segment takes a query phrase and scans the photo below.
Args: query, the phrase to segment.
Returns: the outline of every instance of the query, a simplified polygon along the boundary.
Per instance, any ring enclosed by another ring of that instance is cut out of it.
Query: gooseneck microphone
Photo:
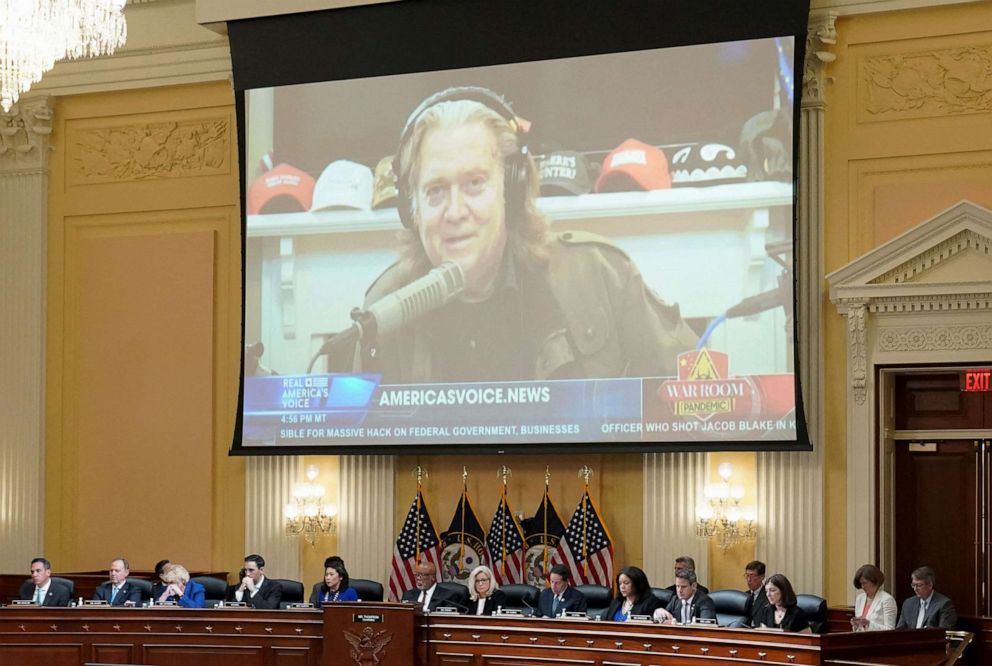
[[[329,338],[321,347],[311,360],[307,370],[308,374],[318,358],[337,349],[352,348],[357,341],[374,339],[378,336],[399,330],[426,314],[442,307],[463,292],[465,288],[465,276],[460,266],[453,262],[444,262],[423,276],[378,300],[365,310],[354,310],[351,315],[354,322],[349,328]]]

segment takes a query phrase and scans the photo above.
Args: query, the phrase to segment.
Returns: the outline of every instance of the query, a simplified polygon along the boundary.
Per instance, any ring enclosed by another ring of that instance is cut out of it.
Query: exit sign
[[[969,369],[964,371],[962,387],[962,390],[968,392],[988,392],[992,391],[992,369],[985,368],[983,369]]]

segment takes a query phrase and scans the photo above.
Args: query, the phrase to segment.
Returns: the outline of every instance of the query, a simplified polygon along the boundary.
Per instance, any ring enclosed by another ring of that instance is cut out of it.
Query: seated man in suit
[[[674,562],[673,571],[676,575],[679,571],[688,570],[696,571],[696,565],[694,559],[690,556],[684,555],[676,558]],[[709,592],[708,588],[700,583],[697,583],[698,590],[708,594]],[[676,592],[676,586],[674,584],[665,589],[667,589],[672,592]]]
[[[672,624],[688,624],[697,618],[710,619],[716,620],[715,604],[708,594],[699,589],[694,570],[681,570],[676,573],[676,594],[671,600],[666,608],[656,610],[653,617],[661,623]]]
[[[757,627],[757,619],[761,614],[763,609],[768,603],[764,584],[765,580],[766,566],[763,562],[755,560],[745,566],[745,578],[747,589],[748,599],[745,604],[745,617],[742,624],[733,626]]]
[[[554,617],[562,616],[567,612],[585,612],[587,608],[587,601],[584,595],[569,584],[571,573],[569,568],[561,563],[551,567],[549,578],[551,586],[542,590],[538,602],[538,606],[535,612],[535,616]]]
[[[69,587],[65,585],[60,581],[52,580],[50,563],[46,558],[39,557],[32,560],[30,566],[31,580],[24,583],[20,589],[18,598],[22,600],[30,600],[39,606],[69,606],[71,600]]]
[[[915,628],[936,627],[953,630],[957,622],[957,613],[952,601],[944,595],[935,591],[935,573],[930,567],[924,566],[913,571],[911,575],[912,585],[915,595],[904,601],[902,607],[896,629],[905,628]]]
[[[112,560],[109,570],[109,582],[103,583],[96,588],[93,600],[106,601],[112,606],[119,606],[134,607],[139,605],[141,601],[141,591],[136,585],[132,585],[127,579],[129,575],[129,563],[124,557]]]
[[[243,602],[251,607],[261,609],[279,609],[283,591],[278,583],[265,577],[264,572],[265,562],[263,557],[254,553],[245,557],[244,562],[244,576],[239,584],[230,588],[228,592],[228,601]]]
[[[401,601],[421,604],[426,612],[431,612],[442,606],[453,606],[462,611],[461,606],[454,597],[454,593],[437,585],[437,573],[434,565],[425,560],[416,566],[414,571],[416,587],[403,593]]]

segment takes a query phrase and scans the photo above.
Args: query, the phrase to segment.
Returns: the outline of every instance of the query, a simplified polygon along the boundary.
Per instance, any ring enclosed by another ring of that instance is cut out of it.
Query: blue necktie
[[[116,587],[112,587],[112,592],[110,602],[112,606],[113,604],[118,592],[118,588]]]

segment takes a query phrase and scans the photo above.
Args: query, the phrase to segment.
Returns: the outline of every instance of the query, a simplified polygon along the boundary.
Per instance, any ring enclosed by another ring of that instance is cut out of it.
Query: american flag
[[[391,565],[391,571],[388,583],[390,601],[399,601],[405,591],[415,587],[414,568],[419,562],[428,561],[437,569],[440,562],[440,541],[424,501],[422,493],[418,490],[395,544]]]
[[[516,518],[510,509],[505,493],[501,498],[499,506],[495,514],[486,539],[488,549],[492,559],[492,568],[499,585],[525,583],[524,542],[522,530]]]
[[[559,543],[554,558],[556,563],[560,562],[569,567],[575,584],[597,584],[613,588],[613,544],[605,525],[587,491],[585,491],[567,526],[564,536]]]

